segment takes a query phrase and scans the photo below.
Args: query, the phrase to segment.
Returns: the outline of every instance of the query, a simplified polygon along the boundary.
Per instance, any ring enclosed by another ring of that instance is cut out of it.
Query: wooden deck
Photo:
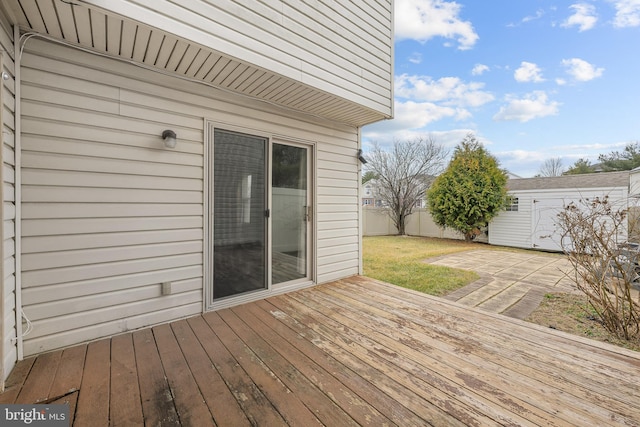
[[[640,354],[554,331],[503,316],[487,313],[362,277],[355,277],[329,284],[50,353],[20,362],[10,377],[8,389],[0,397],[0,403],[69,402],[76,426],[136,425],[235,426],[251,425],[334,426],[367,425],[435,426],[490,425],[527,426],[640,426]]]

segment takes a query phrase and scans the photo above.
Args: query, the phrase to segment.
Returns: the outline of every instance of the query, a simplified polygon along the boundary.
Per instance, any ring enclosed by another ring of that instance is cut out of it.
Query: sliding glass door
[[[214,133],[214,170],[213,213],[214,219],[213,236],[213,298],[217,299],[267,288],[267,232],[266,181],[265,177],[268,140],[264,138],[216,129]]]
[[[212,226],[212,289],[213,301],[280,286],[311,280],[310,253],[312,204],[310,190],[311,148],[305,145],[272,141],[268,138],[215,128],[213,132],[213,159],[211,163],[213,171],[210,196],[212,203],[210,228]]]
[[[308,262],[309,227],[311,216],[311,206],[309,196],[308,160],[309,162],[308,147],[274,143],[272,149],[272,184],[271,188],[273,213],[272,230],[272,283],[276,284],[309,277]]]

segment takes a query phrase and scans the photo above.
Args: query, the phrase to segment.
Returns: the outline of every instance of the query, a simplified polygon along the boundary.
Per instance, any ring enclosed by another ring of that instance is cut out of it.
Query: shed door
[[[560,229],[558,227],[558,214],[563,209],[564,203],[564,199],[543,199],[541,200],[534,200],[533,231],[533,235],[532,242],[533,248],[545,250],[560,251],[562,250]]]

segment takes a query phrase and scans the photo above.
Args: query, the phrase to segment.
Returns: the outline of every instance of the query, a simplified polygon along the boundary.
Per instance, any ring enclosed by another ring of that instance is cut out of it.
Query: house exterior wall
[[[309,85],[327,93],[348,99],[389,116],[392,114],[392,62],[390,56],[393,44],[392,11],[393,6],[390,0],[305,2],[293,0],[274,0],[266,2],[250,2],[235,0],[220,0],[213,2],[202,0],[184,0],[180,2],[127,0],[86,0],[85,3],[125,16],[151,26],[164,29],[176,35],[214,49],[239,60]]]
[[[518,198],[518,211],[503,211],[490,222],[488,230],[489,244],[525,248],[537,248],[542,225],[538,223],[542,216],[554,215],[550,213],[541,216],[539,211],[536,211],[536,205],[544,205],[546,209],[553,209],[559,213],[564,206],[572,202],[577,202],[581,199],[608,196],[613,206],[623,209],[627,207],[628,191],[627,187],[605,187],[597,188],[554,189],[511,191],[510,195]],[[540,248],[550,250],[562,250],[558,241]],[[548,230],[544,230],[543,234],[548,234]]]
[[[0,265],[0,276],[2,280],[0,287],[0,318],[2,322],[2,338],[0,344],[0,353],[2,360],[0,367],[0,391],[4,381],[17,360],[16,333],[15,260],[15,137],[15,75],[13,39],[12,27],[6,20],[0,7],[0,73],[6,73],[6,80],[0,76],[0,124],[2,149],[0,153],[0,171],[2,186],[0,192],[3,204],[2,211],[2,227],[0,231],[2,265]]]
[[[205,118],[224,125],[258,130],[265,133],[316,142],[316,276],[319,283],[359,273],[357,129],[287,112],[268,105],[57,44],[34,39],[28,42],[22,62],[22,304],[34,330],[24,338],[24,354],[28,355],[202,312],[203,307],[204,177],[204,134]],[[178,146],[173,150],[165,150],[158,135],[168,127],[178,133]],[[173,294],[161,297],[160,282],[173,281]]]

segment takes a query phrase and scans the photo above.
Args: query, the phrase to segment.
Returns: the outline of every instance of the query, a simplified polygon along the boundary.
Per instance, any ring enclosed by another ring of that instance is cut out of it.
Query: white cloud
[[[408,61],[415,64],[420,64],[422,61],[422,54],[418,52],[414,52],[409,58]]]
[[[506,100],[508,104],[500,108],[499,112],[492,118],[497,121],[515,121],[526,122],[536,118],[540,118],[558,114],[560,103],[554,101],[550,101],[546,93],[542,91],[535,91],[522,98],[515,98],[509,95]]]
[[[535,15],[530,15],[523,18],[521,22],[525,23],[528,22],[539,19],[543,16],[544,16],[544,10],[540,9],[538,9]]]
[[[383,146],[388,146],[392,144],[394,140],[402,141],[406,141],[421,137],[432,137],[436,143],[448,148],[453,148],[463,140],[467,134],[476,132],[472,129],[456,129],[444,131],[408,130],[402,130],[391,132],[368,132],[369,125],[363,129],[363,147],[365,152],[371,148],[373,141]],[[483,139],[483,144],[486,144]]]
[[[435,37],[443,37],[447,39],[455,39],[458,43],[458,49],[462,50],[471,49],[479,38],[470,21],[462,21],[459,16],[462,6],[454,1],[434,0],[395,0],[395,34],[396,40],[411,39],[424,43]]]
[[[614,5],[616,12],[614,22],[614,26],[620,28],[640,26],[640,0],[610,0]]]
[[[445,106],[440,106],[432,102],[398,101],[396,100],[394,104],[394,119],[373,124],[367,127],[369,132],[378,132],[384,130],[384,132],[392,132],[404,130],[419,129],[423,128],[433,122],[446,118],[456,117],[459,113],[456,108]]]
[[[568,74],[576,81],[584,82],[589,81],[601,76],[604,72],[604,68],[597,68],[588,62],[578,58],[562,59],[562,64],[566,69],[566,73]]]
[[[542,77],[541,70],[536,64],[524,61],[523,61],[518,69],[515,70],[514,75],[515,80],[519,82],[543,82],[544,80]]]
[[[594,6],[586,3],[577,3],[570,6],[570,9],[573,9],[574,14],[567,18],[561,25],[563,27],[570,28],[568,27],[578,26],[580,32],[592,29],[595,25],[598,19]]]
[[[472,75],[481,75],[485,72],[490,70],[490,69],[487,65],[481,64],[476,64],[471,71]]]
[[[435,80],[427,76],[422,76],[402,74],[395,77],[394,91],[396,96],[407,99],[432,102],[439,102],[446,106],[463,107],[478,107],[494,100],[494,96],[489,92],[483,90],[485,83],[475,82],[466,83],[456,77],[445,77]]]

